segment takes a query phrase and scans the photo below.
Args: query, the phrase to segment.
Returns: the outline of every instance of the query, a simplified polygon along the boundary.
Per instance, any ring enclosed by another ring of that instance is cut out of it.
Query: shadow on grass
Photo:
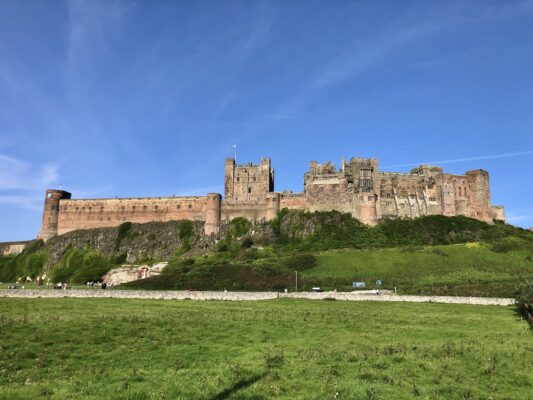
[[[267,375],[266,371],[265,373],[260,374],[244,379],[242,379],[233,384],[228,388],[222,391],[211,398],[211,400],[221,400],[226,399],[238,391],[246,388],[257,382],[261,379]]]

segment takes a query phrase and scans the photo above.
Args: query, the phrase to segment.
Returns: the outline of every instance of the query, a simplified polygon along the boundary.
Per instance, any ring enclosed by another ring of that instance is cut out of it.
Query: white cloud
[[[381,168],[393,168],[400,167],[417,166],[423,164],[446,164],[464,162],[482,160],[486,160],[502,158],[522,156],[529,155],[533,155],[533,151],[522,151],[524,152],[505,153],[493,155],[481,156],[477,156],[462,158],[445,160],[433,161],[429,161],[413,163],[401,164],[384,166]]]
[[[9,205],[37,211],[41,211],[43,208],[44,199],[44,195],[39,196],[35,195],[26,196],[20,195],[6,195],[0,194],[0,205]]]
[[[26,161],[6,155],[0,154],[0,190],[26,190],[30,191],[37,190],[41,190],[57,182],[59,175],[59,165],[55,163],[49,163],[35,166]]]

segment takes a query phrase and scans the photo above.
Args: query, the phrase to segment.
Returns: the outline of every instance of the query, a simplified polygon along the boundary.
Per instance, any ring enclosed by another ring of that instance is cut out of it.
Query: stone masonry
[[[71,193],[60,190],[47,190],[44,206],[42,227],[38,237],[44,240],[74,230],[117,226],[127,221],[141,223],[153,221],[192,220],[205,222],[205,234],[217,234],[221,221],[241,217],[254,221],[272,220],[282,208],[307,211],[328,211],[335,210],[348,213],[366,224],[374,225],[384,218],[414,218],[425,215],[439,214],[449,216],[462,215],[490,223],[494,220],[505,220],[504,207],[491,205],[488,172],[480,169],[469,171],[461,175],[445,173],[440,166],[421,165],[407,173],[385,172],[379,171],[377,158],[351,158],[348,163],[342,160],[339,170],[330,161],[323,164],[311,161],[309,171],[304,174],[304,191],[299,193],[274,191],[274,172],[269,158],[262,158],[259,164],[237,165],[233,158],[228,158],[225,164],[224,199],[218,192],[200,196],[96,199],[71,199]]]

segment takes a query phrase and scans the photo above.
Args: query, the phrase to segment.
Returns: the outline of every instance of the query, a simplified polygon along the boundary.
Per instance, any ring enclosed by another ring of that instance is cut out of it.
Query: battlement
[[[220,221],[241,217],[256,221],[274,219],[281,208],[309,211],[325,211],[336,210],[349,213],[364,223],[373,225],[383,218],[413,218],[424,215],[440,214],[449,216],[462,215],[492,223],[493,219],[506,220],[503,206],[492,206],[490,200],[489,173],[481,169],[468,171],[463,175],[445,173],[441,167],[424,164],[412,169],[409,173],[378,171],[378,159],[372,158],[352,157],[347,163],[343,158],[338,169],[330,160],[323,163],[311,160],[308,171],[304,173],[304,192],[285,191],[281,193],[274,192],[274,173],[270,158],[261,158],[259,163],[236,164],[235,158],[225,159],[224,198],[218,193],[211,193],[204,196],[181,196],[80,199],[71,199],[71,194],[61,190],[47,190],[43,214],[43,222],[39,238],[45,240],[72,230],[117,226],[126,221],[143,223],[153,221],[190,220],[205,221],[205,234],[217,234]]]

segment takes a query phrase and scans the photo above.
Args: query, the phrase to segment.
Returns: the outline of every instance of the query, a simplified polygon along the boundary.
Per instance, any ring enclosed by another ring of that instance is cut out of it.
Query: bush
[[[251,222],[247,219],[242,217],[238,217],[233,219],[230,223],[231,228],[230,231],[230,236],[235,238],[245,236],[243,235],[247,234],[251,227]]]
[[[533,307],[533,281],[528,281],[523,283],[518,287],[517,292],[516,301],[523,306],[523,305],[527,304],[531,307]]]
[[[290,213],[289,209],[287,208],[283,208],[278,212],[277,217],[269,222],[272,228],[275,235],[279,237],[281,234],[281,222],[286,215]]]
[[[16,255],[0,256],[0,280],[5,282],[16,281],[20,276],[24,278],[28,276],[34,278],[42,273],[42,271],[48,260],[48,252],[44,250],[36,250],[39,248],[34,246],[33,252],[26,250],[20,254]]]
[[[182,241],[186,241],[186,240],[191,238],[193,231],[193,225],[192,221],[188,220],[183,220],[179,222],[179,229],[180,227],[179,233],[179,237]]]
[[[510,251],[517,250],[524,250],[531,249],[533,245],[523,240],[513,236],[511,236],[493,243],[491,246],[491,250],[498,253],[506,253]]]
[[[58,264],[52,271],[51,277],[54,282],[65,282],[84,283],[88,281],[97,281],[112,268],[113,264],[112,260],[96,252],[89,249],[78,249],[68,248]]]
[[[317,263],[317,259],[314,255],[305,253],[297,254],[291,256],[286,259],[285,264],[287,267],[293,270],[300,271],[306,270],[315,267]]]
[[[254,243],[252,238],[248,236],[246,237],[245,237],[241,244],[242,247],[246,249],[252,247]]]
[[[115,241],[115,245],[114,247],[117,251],[122,241],[127,235],[130,230],[131,230],[132,224],[131,222],[123,222],[117,229],[117,235]]]

